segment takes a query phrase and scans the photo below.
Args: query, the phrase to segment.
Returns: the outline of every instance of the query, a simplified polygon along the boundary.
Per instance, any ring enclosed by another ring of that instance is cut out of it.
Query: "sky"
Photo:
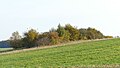
[[[59,23],[64,26],[66,24],[70,24],[79,28],[83,28],[92,27],[97,29],[98,30],[99,30],[105,35],[120,36],[120,30],[119,32],[120,26],[119,28],[120,18],[120,0],[0,0],[0,40],[5,40],[9,39],[9,38],[13,32],[17,31],[21,34],[19,35],[23,35],[23,33],[32,28],[35,29],[41,33],[42,32],[49,31],[49,29],[53,27],[56,28]]]

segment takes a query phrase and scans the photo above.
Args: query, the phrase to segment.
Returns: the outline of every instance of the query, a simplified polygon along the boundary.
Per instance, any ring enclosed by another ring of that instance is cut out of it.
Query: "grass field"
[[[8,51],[13,50],[13,48],[0,48],[0,52]]]
[[[110,40],[98,41],[88,42],[84,42],[79,44],[69,45],[59,47],[44,49],[23,52],[17,53],[12,54],[0,55],[0,68],[36,68],[34,67],[38,68],[55,67],[80,67],[85,65],[86,66],[93,66],[91,65],[98,66],[102,66],[107,65],[111,66],[120,65],[120,39],[114,39]]]

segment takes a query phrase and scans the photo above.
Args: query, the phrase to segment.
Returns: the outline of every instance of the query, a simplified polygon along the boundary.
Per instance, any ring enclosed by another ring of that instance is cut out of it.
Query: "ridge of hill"
[[[9,45],[8,41],[0,41],[0,48],[10,48],[10,43]]]

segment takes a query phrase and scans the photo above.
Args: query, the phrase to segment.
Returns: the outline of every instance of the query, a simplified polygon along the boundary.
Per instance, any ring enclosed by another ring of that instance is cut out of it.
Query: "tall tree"
[[[9,40],[11,47],[12,47],[16,49],[19,48],[23,47],[22,46],[21,36],[20,36],[18,31],[14,32],[13,32],[11,37],[10,38],[10,42]]]
[[[13,31],[11,38],[10,36],[10,40],[17,40],[21,39],[21,36],[20,36],[18,31],[14,32]]]
[[[23,45],[27,48],[33,47],[37,46],[36,41],[38,38],[39,34],[36,30],[32,29],[28,31],[29,32],[24,33],[24,37],[23,40],[24,44]]]
[[[64,27],[62,27],[59,23],[57,31],[59,34],[58,33],[59,37],[64,37],[65,30]]]
[[[56,29],[54,28],[52,28],[48,31],[51,32],[56,32]]]
[[[57,31],[60,38],[61,38],[62,42],[64,41],[65,42],[69,41],[70,37],[70,33],[66,30],[64,29],[66,28],[62,27],[59,23]]]

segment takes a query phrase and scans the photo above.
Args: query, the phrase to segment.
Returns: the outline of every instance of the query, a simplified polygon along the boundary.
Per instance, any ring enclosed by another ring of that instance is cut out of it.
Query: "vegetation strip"
[[[99,31],[94,28],[89,28],[91,27],[85,28],[81,28],[79,29],[69,24],[64,25],[66,26],[61,26],[59,23],[58,28],[54,29],[55,28],[50,29],[50,31],[41,33],[37,32],[35,29],[31,29],[24,33],[24,35],[22,36],[19,35],[19,31],[18,33],[17,31],[12,33],[12,35],[8,41],[14,49],[29,48],[37,47],[41,46],[50,45],[56,45],[62,43],[64,43],[72,41],[87,40],[103,39],[104,38],[114,38],[111,36],[105,36]]]

